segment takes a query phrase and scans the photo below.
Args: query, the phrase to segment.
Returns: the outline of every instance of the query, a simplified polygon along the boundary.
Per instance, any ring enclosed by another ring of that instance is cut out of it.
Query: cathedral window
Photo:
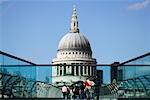
[[[93,68],[95,67],[92,67],[91,75],[93,76],[93,73],[94,69]]]
[[[76,74],[78,77],[79,73],[79,69],[78,71],[79,66],[76,66]]]
[[[71,68],[72,66],[72,75],[74,75],[74,66],[72,64]]]
[[[84,66],[84,74],[86,74],[86,70],[87,66]]]
[[[80,66],[81,71],[80,69],[81,73],[80,71],[82,77],[83,73],[83,66]]]
[[[62,74],[62,66],[60,66],[60,77]]]
[[[90,66],[88,66],[88,75],[90,75]]]
[[[66,75],[66,66],[64,66],[64,75]]]

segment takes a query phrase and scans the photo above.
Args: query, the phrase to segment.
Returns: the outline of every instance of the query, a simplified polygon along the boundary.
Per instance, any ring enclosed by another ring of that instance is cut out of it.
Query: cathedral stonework
[[[56,66],[52,67],[52,84],[60,86],[64,83],[67,85],[70,85],[78,81],[85,81],[87,77],[88,78],[93,77],[95,76],[96,66],[95,68],[96,63],[96,59],[92,58],[92,52],[90,44],[88,40],[84,35],[79,32],[78,24],[76,12],[76,8],[74,6],[73,10],[73,14],[71,19],[71,23],[70,32],[68,33],[60,40],[58,48],[57,57],[52,60],[52,64],[61,64],[60,66]]]

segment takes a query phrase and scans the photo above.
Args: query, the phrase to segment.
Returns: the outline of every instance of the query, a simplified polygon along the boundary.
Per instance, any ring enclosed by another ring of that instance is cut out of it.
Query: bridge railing
[[[72,66],[70,65],[54,65],[44,64],[42,65],[1,65],[0,69],[0,93],[1,98],[14,98],[18,97],[23,98],[62,98],[62,94],[60,88],[56,86],[53,86],[52,81],[52,67],[63,66]],[[90,80],[94,81],[96,84],[94,85],[98,87],[98,95],[101,97],[123,98],[132,97],[130,98],[137,97],[137,98],[144,97],[150,97],[150,65],[142,64],[131,64],[125,65],[115,64],[117,65],[109,64],[105,64],[89,65],[91,64],[83,65],[79,65],[79,64],[75,66],[89,66],[96,67],[96,74]]]

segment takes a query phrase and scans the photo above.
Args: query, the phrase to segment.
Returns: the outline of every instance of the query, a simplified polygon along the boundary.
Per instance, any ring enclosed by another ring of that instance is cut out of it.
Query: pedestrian
[[[70,89],[71,88],[67,87],[67,99],[71,98],[70,97]]]
[[[79,97],[79,87],[78,86],[74,86],[76,87],[73,89],[74,97],[73,95],[74,99],[80,98]]]
[[[80,97],[78,98],[83,99],[85,98],[85,87],[83,83],[82,83],[80,87]]]
[[[94,97],[93,95],[94,99],[95,100],[99,100],[100,89],[100,85],[98,77],[96,76],[94,80],[95,85],[94,86]]]
[[[84,83],[83,83],[85,87],[86,93],[86,98],[88,99],[92,98],[92,91],[91,87],[95,85],[95,83],[94,82],[89,80],[89,79],[88,77]]]
[[[61,89],[61,90],[63,94],[63,98],[65,99],[67,94],[67,86],[65,84]]]
[[[85,89],[86,100],[90,100],[90,93],[88,88]]]
[[[74,98],[73,95],[74,97],[73,88],[73,87],[70,87],[70,99]]]

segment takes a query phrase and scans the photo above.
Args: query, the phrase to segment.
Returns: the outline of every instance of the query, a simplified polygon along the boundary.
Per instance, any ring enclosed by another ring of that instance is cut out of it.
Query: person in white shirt
[[[61,90],[63,94],[63,95],[64,100],[67,94],[67,86],[65,84],[61,89]]]

